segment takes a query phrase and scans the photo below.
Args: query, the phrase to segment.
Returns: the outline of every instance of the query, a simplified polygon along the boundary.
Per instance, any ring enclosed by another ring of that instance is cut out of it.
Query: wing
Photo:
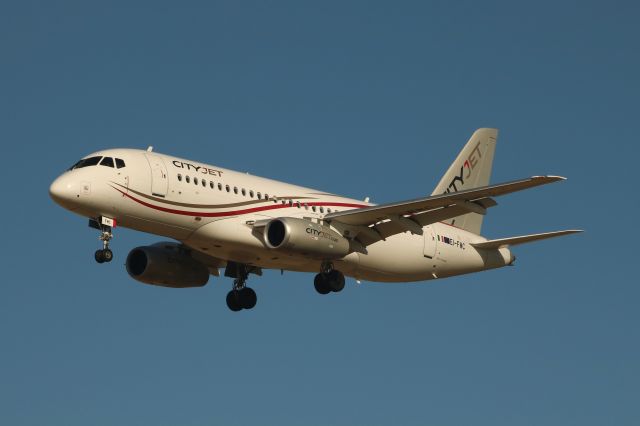
[[[323,218],[347,237],[356,238],[365,246],[398,233],[409,231],[416,234],[422,234],[422,228],[427,225],[472,212],[484,215],[487,209],[498,204],[490,197],[499,196],[550,183],[565,180],[562,176],[534,176],[530,178],[488,186],[406,201],[331,213]]]

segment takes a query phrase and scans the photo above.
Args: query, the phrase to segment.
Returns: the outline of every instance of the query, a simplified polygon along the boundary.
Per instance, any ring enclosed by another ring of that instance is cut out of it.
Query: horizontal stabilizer
[[[475,243],[471,243],[472,247],[483,249],[498,249],[503,247],[516,245],[560,236],[583,232],[582,230],[561,230],[563,231],[558,231],[513,237],[491,240]]]

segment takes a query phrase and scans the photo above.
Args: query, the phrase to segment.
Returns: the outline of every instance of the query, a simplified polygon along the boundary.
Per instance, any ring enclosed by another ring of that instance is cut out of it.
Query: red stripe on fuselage
[[[208,217],[219,217],[234,216],[263,211],[285,208],[292,208],[294,207],[287,204],[274,204],[265,206],[246,209],[220,212],[193,212],[168,208],[155,205],[146,202],[134,197],[129,194],[124,192],[117,188],[113,187],[116,190],[128,198],[142,205],[162,212],[187,216]],[[368,207],[367,205],[353,204],[349,203],[313,202],[311,203],[305,203],[309,206],[348,207],[357,208]]]

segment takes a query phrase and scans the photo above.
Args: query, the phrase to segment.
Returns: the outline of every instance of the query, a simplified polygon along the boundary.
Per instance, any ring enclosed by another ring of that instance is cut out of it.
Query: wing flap
[[[563,231],[558,231],[535,234],[505,238],[491,240],[475,243],[471,243],[472,247],[483,249],[497,249],[505,247],[551,238],[583,232],[583,230],[561,230]]]
[[[415,234],[422,234],[421,228],[430,224],[443,221],[460,215],[469,212],[466,208],[455,205],[450,207],[436,209],[421,213],[415,214],[402,219],[413,222],[416,226],[408,226],[395,218],[389,218],[379,222],[371,226],[342,224],[339,220],[332,222],[332,226],[341,233],[352,238],[356,238],[362,245],[367,246],[391,236],[405,232],[411,232]],[[495,201],[491,200],[486,202],[486,206],[496,205]]]

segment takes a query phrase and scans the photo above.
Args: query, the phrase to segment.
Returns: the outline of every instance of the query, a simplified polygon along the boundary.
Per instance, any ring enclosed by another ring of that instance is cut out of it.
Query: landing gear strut
[[[321,268],[321,272],[314,277],[314,286],[317,292],[324,295],[333,292],[339,292],[343,290],[345,286],[345,277],[341,272],[333,268],[333,264],[329,262],[324,262]]]
[[[234,266],[228,265],[225,275],[230,276],[235,276],[232,290],[227,294],[226,301],[228,308],[232,311],[236,312],[245,309],[250,309],[254,308],[257,302],[257,296],[254,290],[246,286],[246,282],[250,271],[250,268],[242,264],[232,264]]]
[[[110,241],[113,237],[112,226],[104,223],[113,223],[113,219],[103,218],[99,218],[100,221],[90,220],[89,225],[90,226],[100,230],[100,235],[99,240],[102,241],[103,248],[96,251],[94,257],[97,263],[111,262],[113,258],[113,252],[109,249],[109,245]]]

